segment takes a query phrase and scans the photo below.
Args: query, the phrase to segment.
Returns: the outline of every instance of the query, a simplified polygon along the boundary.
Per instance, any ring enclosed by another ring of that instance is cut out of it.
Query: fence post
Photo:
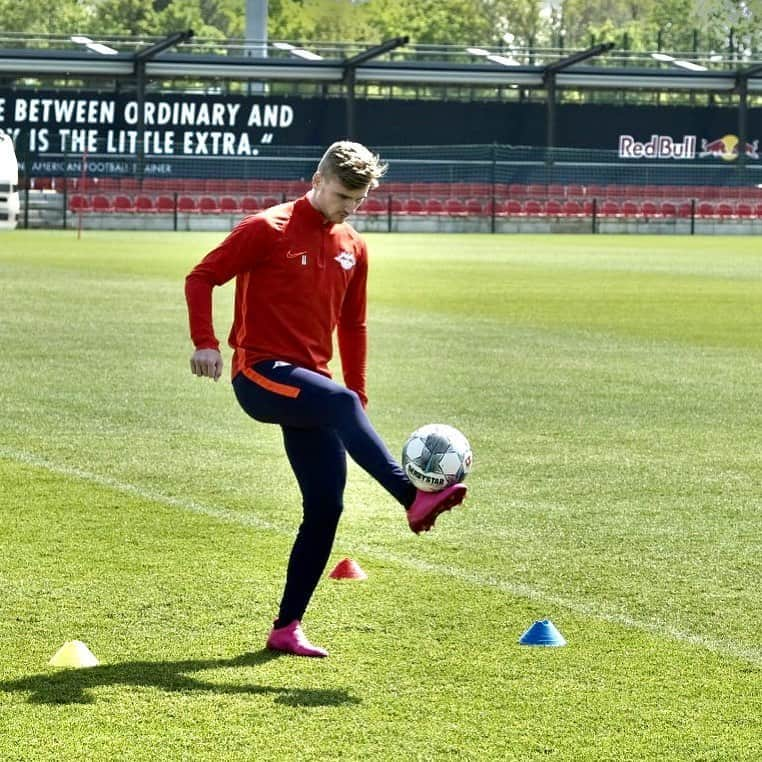
[[[390,193],[387,198],[387,232],[392,232],[392,196]]]
[[[24,180],[24,215],[23,219],[24,225],[24,229],[29,229],[29,195],[30,179],[29,175],[30,159],[29,152],[27,152],[24,158],[24,172],[23,176]]]
[[[690,231],[690,235],[695,235],[695,227],[696,205],[696,199],[692,197],[691,202],[691,208]]]
[[[492,148],[491,177],[491,193],[490,222],[490,231],[493,235],[496,231],[495,209],[496,201],[496,173],[497,151],[497,143],[493,141]]]
[[[592,203],[592,233],[595,234],[598,232],[597,225],[597,204],[598,200],[597,197],[594,197]]]
[[[66,231],[68,218],[68,188],[67,157],[65,149],[62,153],[62,171],[63,193],[63,204],[62,225],[62,229]]]
[[[173,230],[177,233],[178,227],[178,193],[176,190],[174,193],[173,216]]]

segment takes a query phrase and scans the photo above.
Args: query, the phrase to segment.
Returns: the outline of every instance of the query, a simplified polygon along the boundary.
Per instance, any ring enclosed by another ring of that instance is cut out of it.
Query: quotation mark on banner
[[[260,142],[263,144],[268,144],[272,143],[273,138],[273,134],[271,133],[264,133],[261,138]]]

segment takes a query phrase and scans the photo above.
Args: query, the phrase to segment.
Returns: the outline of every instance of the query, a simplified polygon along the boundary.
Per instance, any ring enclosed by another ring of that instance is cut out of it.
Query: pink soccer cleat
[[[325,649],[311,644],[306,637],[301,628],[300,620],[295,620],[286,626],[272,629],[266,643],[268,649],[287,653],[298,656],[317,657],[327,657],[328,653]]]
[[[463,502],[467,492],[467,488],[464,484],[460,483],[447,487],[439,492],[426,492],[417,490],[415,500],[407,511],[408,520],[411,530],[417,534],[421,532],[430,530],[434,525],[439,514]]]

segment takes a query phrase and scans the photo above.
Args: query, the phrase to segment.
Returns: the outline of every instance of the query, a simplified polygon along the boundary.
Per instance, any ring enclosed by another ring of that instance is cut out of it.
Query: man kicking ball
[[[281,426],[285,450],[303,496],[303,518],[290,555],[280,608],[267,641],[268,648],[302,656],[325,657],[328,651],[308,642],[300,623],[327,564],[343,506],[347,453],[406,509],[409,526],[416,533],[432,528],[439,514],[463,502],[468,488],[459,483],[434,494],[416,490],[371,425],[366,415],[366,291],[368,256],[365,242],[345,220],[356,210],[387,169],[365,145],[342,140],[330,146],[318,164],[309,193],[299,199],[270,208],[242,220],[219,246],[209,253],[187,276],[185,290],[194,352],[189,363],[196,376],[220,379],[223,365],[212,321],[212,290],[236,277],[234,316],[228,342],[233,349],[232,384],[240,407],[255,420]],[[328,369],[335,329],[346,387],[333,382]]]

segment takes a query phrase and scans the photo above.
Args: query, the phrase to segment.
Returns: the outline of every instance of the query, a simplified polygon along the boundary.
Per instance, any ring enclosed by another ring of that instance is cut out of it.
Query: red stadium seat
[[[581,185],[567,185],[566,190],[567,196],[573,198],[577,198],[585,196],[585,188]]]
[[[659,208],[654,201],[644,201],[641,206],[641,212],[643,216],[649,218],[653,218],[659,215]]]
[[[252,196],[244,196],[241,200],[241,209],[244,214],[252,214],[258,211],[263,208],[258,199]]]
[[[683,201],[678,204],[677,209],[677,215],[679,218],[686,219],[691,218],[693,211],[693,203],[690,201]]]
[[[514,199],[510,199],[504,203],[502,212],[509,216],[521,216],[524,212],[521,202]]]
[[[142,191],[156,191],[160,192],[166,189],[171,181],[163,178],[146,178],[143,182]]]
[[[358,211],[370,214],[380,214],[386,212],[386,205],[383,200],[376,197],[371,196],[364,201]]]
[[[120,178],[119,183],[119,189],[123,191],[132,192],[139,190],[139,184],[137,179],[133,177],[126,177],[124,178]]]
[[[90,211],[90,203],[88,198],[81,194],[74,194],[69,199],[69,209],[73,212],[82,213]]]
[[[447,198],[457,194],[468,193],[471,191],[466,189],[471,187],[469,185],[462,183],[449,183],[435,182],[429,184],[427,193],[431,195],[442,198]]]
[[[238,201],[232,196],[225,195],[220,198],[219,208],[221,213],[232,214],[239,212],[240,208]]]
[[[281,204],[281,199],[274,196],[265,196],[262,201],[263,208],[267,208]]]
[[[129,213],[137,210],[144,211],[138,208],[137,201],[144,197],[138,197],[135,205],[128,196],[121,194],[114,196],[113,203],[114,211],[118,213]],[[153,205],[151,200],[149,197],[148,199],[150,206],[150,211],[153,211]]]
[[[641,216],[641,207],[636,201],[627,200],[622,203],[621,210],[623,216],[630,218],[635,218]]]
[[[120,186],[118,178],[105,177],[100,178],[92,178],[95,184],[94,186],[100,193],[107,193],[118,190]]]
[[[544,213],[544,209],[543,205],[540,201],[534,200],[529,200],[524,203],[523,208],[523,212],[528,216],[542,216]]]
[[[197,211],[197,205],[196,201],[193,197],[186,195],[182,195],[178,197],[177,210],[184,213],[192,213]]]
[[[108,197],[101,194],[99,194],[92,197],[92,212],[104,213],[112,211],[112,204]]]
[[[444,211],[444,206],[442,202],[438,199],[428,199],[425,206],[425,210],[427,214],[442,214]]]
[[[462,201],[458,199],[454,198],[449,198],[445,203],[445,211],[450,215],[464,215],[466,212],[466,208]]]
[[[153,196],[142,194],[135,197],[135,206],[134,204],[135,211],[142,213],[152,213],[157,211]]]
[[[199,199],[198,206],[198,211],[204,214],[215,214],[219,212],[219,208],[216,198],[209,196],[203,196]]]
[[[677,215],[677,205],[672,202],[664,201],[660,206],[660,214],[664,217],[675,218]]]
[[[563,205],[563,214],[566,216],[580,216],[584,213],[581,205],[578,201],[572,200],[566,200]]]
[[[599,207],[599,214],[602,216],[618,216],[620,212],[619,204],[614,201],[604,201]]]
[[[228,194],[244,194],[247,192],[248,182],[242,179],[225,179],[224,191]]]
[[[173,213],[175,210],[175,201],[174,197],[167,195],[161,195],[157,197],[155,204],[156,211],[160,213]]]
[[[736,204],[736,215],[740,218],[749,218],[753,216],[753,210],[752,205],[744,202]]]
[[[547,187],[547,194],[548,198],[559,200],[565,198],[565,190],[564,186],[557,184],[549,184]]]
[[[547,186],[539,184],[531,184],[526,187],[526,196],[531,199],[545,199],[547,196]]]
[[[762,219],[762,203],[756,205],[755,210],[755,216],[758,218]]]
[[[403,202],[397,198],[391,198],[389,201],[389,208],[392,213],[398,214],[404,212]]]
[[[545,213],[550,216],[557,216],[561,215],[562,211],[562,205],[560,201],[551,199],[546,202],[544,209]]]
[[[719,203],[716,209],[717,213],[722,219],[729,218],[735,216],[735,211],[732,205],[728,203]]]
[[[715,186],[704,186],[702,189],[701,198],[705,199],[712,200],[718,199],[722,197],[722,188]]]
[[[701,217],[713,217],[715,214],[715,207],[713,203],[706,201],[701,201],[697,206],[697,215]]]
[[[409,214],[422,214],[424,211],[424,204],[420,200],[413,198],[407,199],[404,203],[404,211]]]
[[[477,216],[484,213],[491,214],[491,200],[484,204],[477,198],[466,199],[465,206],[465,211],[468,215]]]

